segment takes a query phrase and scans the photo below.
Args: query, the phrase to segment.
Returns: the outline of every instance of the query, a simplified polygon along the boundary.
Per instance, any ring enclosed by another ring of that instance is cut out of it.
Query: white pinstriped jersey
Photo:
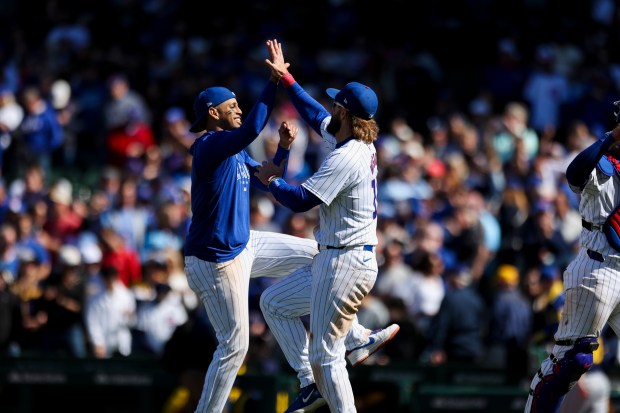
[[[598,227],[590,231],[583,227],[580,237],[580,251],[567,267],[563,274],[563,292],[565,298],[560,321],[554,336],[555,343],[549,356],[542,361],[538,372],[534,375],[530,384],[530,389],[524,410],[525,413],[556,411],[559,405],[566,407],[567,399],[563,401],[559,398],[564,392],[557,392],[557,383],[561,382],[563,373],[558,373],[558,367],[568,365],[563,362],[569,360],[575,361],[574,349],[584,349],[582,342],[591,343],[594,337],[599,337],[606,323],[618,334],[620,323],[620,253],[611,247],[601,229],[608,217],[620,203],[620,176],[613,166],[611,172],[605,173],[605,166],[597,166],[590,173],[583,189],[570,185],[571,190],[581,195],[579,210],[583,219]],[[589,369],[588,367],[577,373],[564,391],[569,391],[581,374]]]
[[[309,191],[319,198],[322,202],[319,212],[321,225],[315,229],[314,235],[318,244],[338,247],[342,246],[377,245],[376,231],[377,223],[377,157],[376,150],[373,144],[368,145],[356,139],[350,139],[335,146],[334,150],[327,155],[317,172],[302,184]],[[328,117],[321,123],[321,132],[326,143],[331,146],[335,143],[334,137],[324,130],[332,117]]]
[[[579,209],[581,215],[583,219],[601,228],[609,215],[613,212],[616,206],[620,205],[620,178],[616,171],[611,177],[601,172],[598,168],[594,168],[583,190],[577,187],[570,186],[572,191],[581,194]],[[583,228],[580,237],[580,245],[584,248],[600,252],[603,256],[618,259],[620,259],[620,254],[610,246],[603,232],[599,230],[590,231]]]

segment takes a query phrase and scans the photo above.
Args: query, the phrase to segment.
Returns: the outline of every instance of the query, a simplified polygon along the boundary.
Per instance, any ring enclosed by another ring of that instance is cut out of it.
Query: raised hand
[[[290,63],[286,63],[284,59],[281,43],[280,43],[275,39],[266,41],[266,46],[270,57],[267,59],[265,59],[265,63],[270,67],[272,73],[272,77],[278,80],[284,75],[288,72],[288,68],[290,67]]]

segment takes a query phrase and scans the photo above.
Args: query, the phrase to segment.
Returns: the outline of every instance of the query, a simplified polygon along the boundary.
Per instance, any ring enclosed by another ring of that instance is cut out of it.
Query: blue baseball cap
[[[204,124],[204,118],[207,113],[209,108],[216,106],[230,99],[236,99],[236,95],[231,91],[224,87],[217,86],[208,88],[199,93],[194,102],[194,109],[196,117],[196,121],[191,126],[189,130],[194,133],[199,132],[205,129]]]
[[[378,104],[378,100],[376,94],[370,87],[357,82],[350,82],[343,88],[339,90],[334,88],[328,88],[326,91],[329,96],[336,102],[340,104],[352,114],[357,117],[368,120],[373,118],[377,110]]]

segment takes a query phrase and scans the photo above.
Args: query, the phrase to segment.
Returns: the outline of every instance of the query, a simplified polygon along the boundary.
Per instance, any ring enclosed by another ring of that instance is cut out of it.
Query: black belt
[[[582,220],[582,227],[587,230],[590,231],[599,231],[603,228],[599,225],[596,225],[583,219]]]
[[[342,246],[338,247],[326,245],[321,245],[326,249],[334,249],[339,250],[344,249],[350,247],[357,247],[355,246]],[[363,250],[372,252],[374,250],[374,246],[370,245],[364,245],[363,248]]]
[[[603,255],[599,252],[589,249],[587,249],[587,255],[592,259],[599,262],[604,262],[605,260]]]

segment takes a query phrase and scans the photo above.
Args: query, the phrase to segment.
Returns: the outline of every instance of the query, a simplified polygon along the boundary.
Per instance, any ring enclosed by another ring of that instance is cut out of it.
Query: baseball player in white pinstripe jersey
[[[378,106],[376,94],[370,87],[356,82],[348,83],[342,90],[328,89],[327,94],[335,100],[331,114],[293,79],[281,54],[281,49],[268,45],[272,61],[267,61],[275,77],[279,76],[292,102],[303,119],[319,134],[332,149],[316,172],[300,186],[289,185],[282,177],[283,165],[264,161],[256,174],[279,202],[295,212],[302,212],[319,205],[320,223],[313,234],[319,245],[319,252],[314,258],[310,271],[298,271],[270,287],[261,296],[261,309],[270,328],[293,367],[307,363],[306,354],[311,368],[306,379],[315,382],[303,388],[298,397],[286,412],[309,412],[317,408],[321,399],[325,400],[332,412],[356,412],[352,388],[348,376],[345,358],[347,334],[356,321],[356,314],[362,300],[374,285],[377,274],[377,263],[375,254],[377,215],[377,155],[373,142],[377,139],[378,127],[373,118]],[[397,324],[369,334],[367,342],[347,354],[352,364],[367,357],[394,336],[399,328]],[[298,316],[310,310],[310,339],[305,341],[306,332]]]
[[[250,278],[263,276],[282,277],[297,269],[309,266],[318,250],[316,241],[283,234],[250,230],[249,209],[249,183],[264,191],[268,189],[253,174],[258,162],[251,158],[245,149],[258,135],[265,125],[274,105],[277,78],[272,75],[263,92],[243,123],[241,119],[242,113],[234,93],[224,87],[210,87],[199,93],[194,104],[196,119],[190,130],[194,132],[204,132],[189,149],[192,155],[191,190],[192,220],[184,247],[185,269],[189,285],[203,303],[216,334],[218,345],[206,375],[201,397],[195,413],[221,413],[224,409],[238,371],[244,360],[249,346],[249,316],[248,299]],[[288,150],[295,136],[289,128],[283,126],[280,130],[280,142],[273,161],[278,162],[288,157]],[[367,342],[367,329],[356,323],[347,340],[350,349]],[[279,42],[270,40],[267,44],[279,48]]]
[[[577,155],[567,168],[566,175],[570,188],[581,196],[579,209],[582,216],[582,231],[580,237],[580,251],[564,272],[564,291],[566,298],[559,325],[554,337],[555,343],[551,354],[543,361],[539,370],[532,380],[525,413],[553,413],[558,409],[565,395],[575,384],[583,373],[589,370],[593,362],[593,352],[598,346],[597,340],[605,324],[609,324],[616,334],[620,335],[620,241],[617,209],[620,205],[620,148],[620,126],[616,126],[611,132],[607,132],[602,140],[597,141]]]

